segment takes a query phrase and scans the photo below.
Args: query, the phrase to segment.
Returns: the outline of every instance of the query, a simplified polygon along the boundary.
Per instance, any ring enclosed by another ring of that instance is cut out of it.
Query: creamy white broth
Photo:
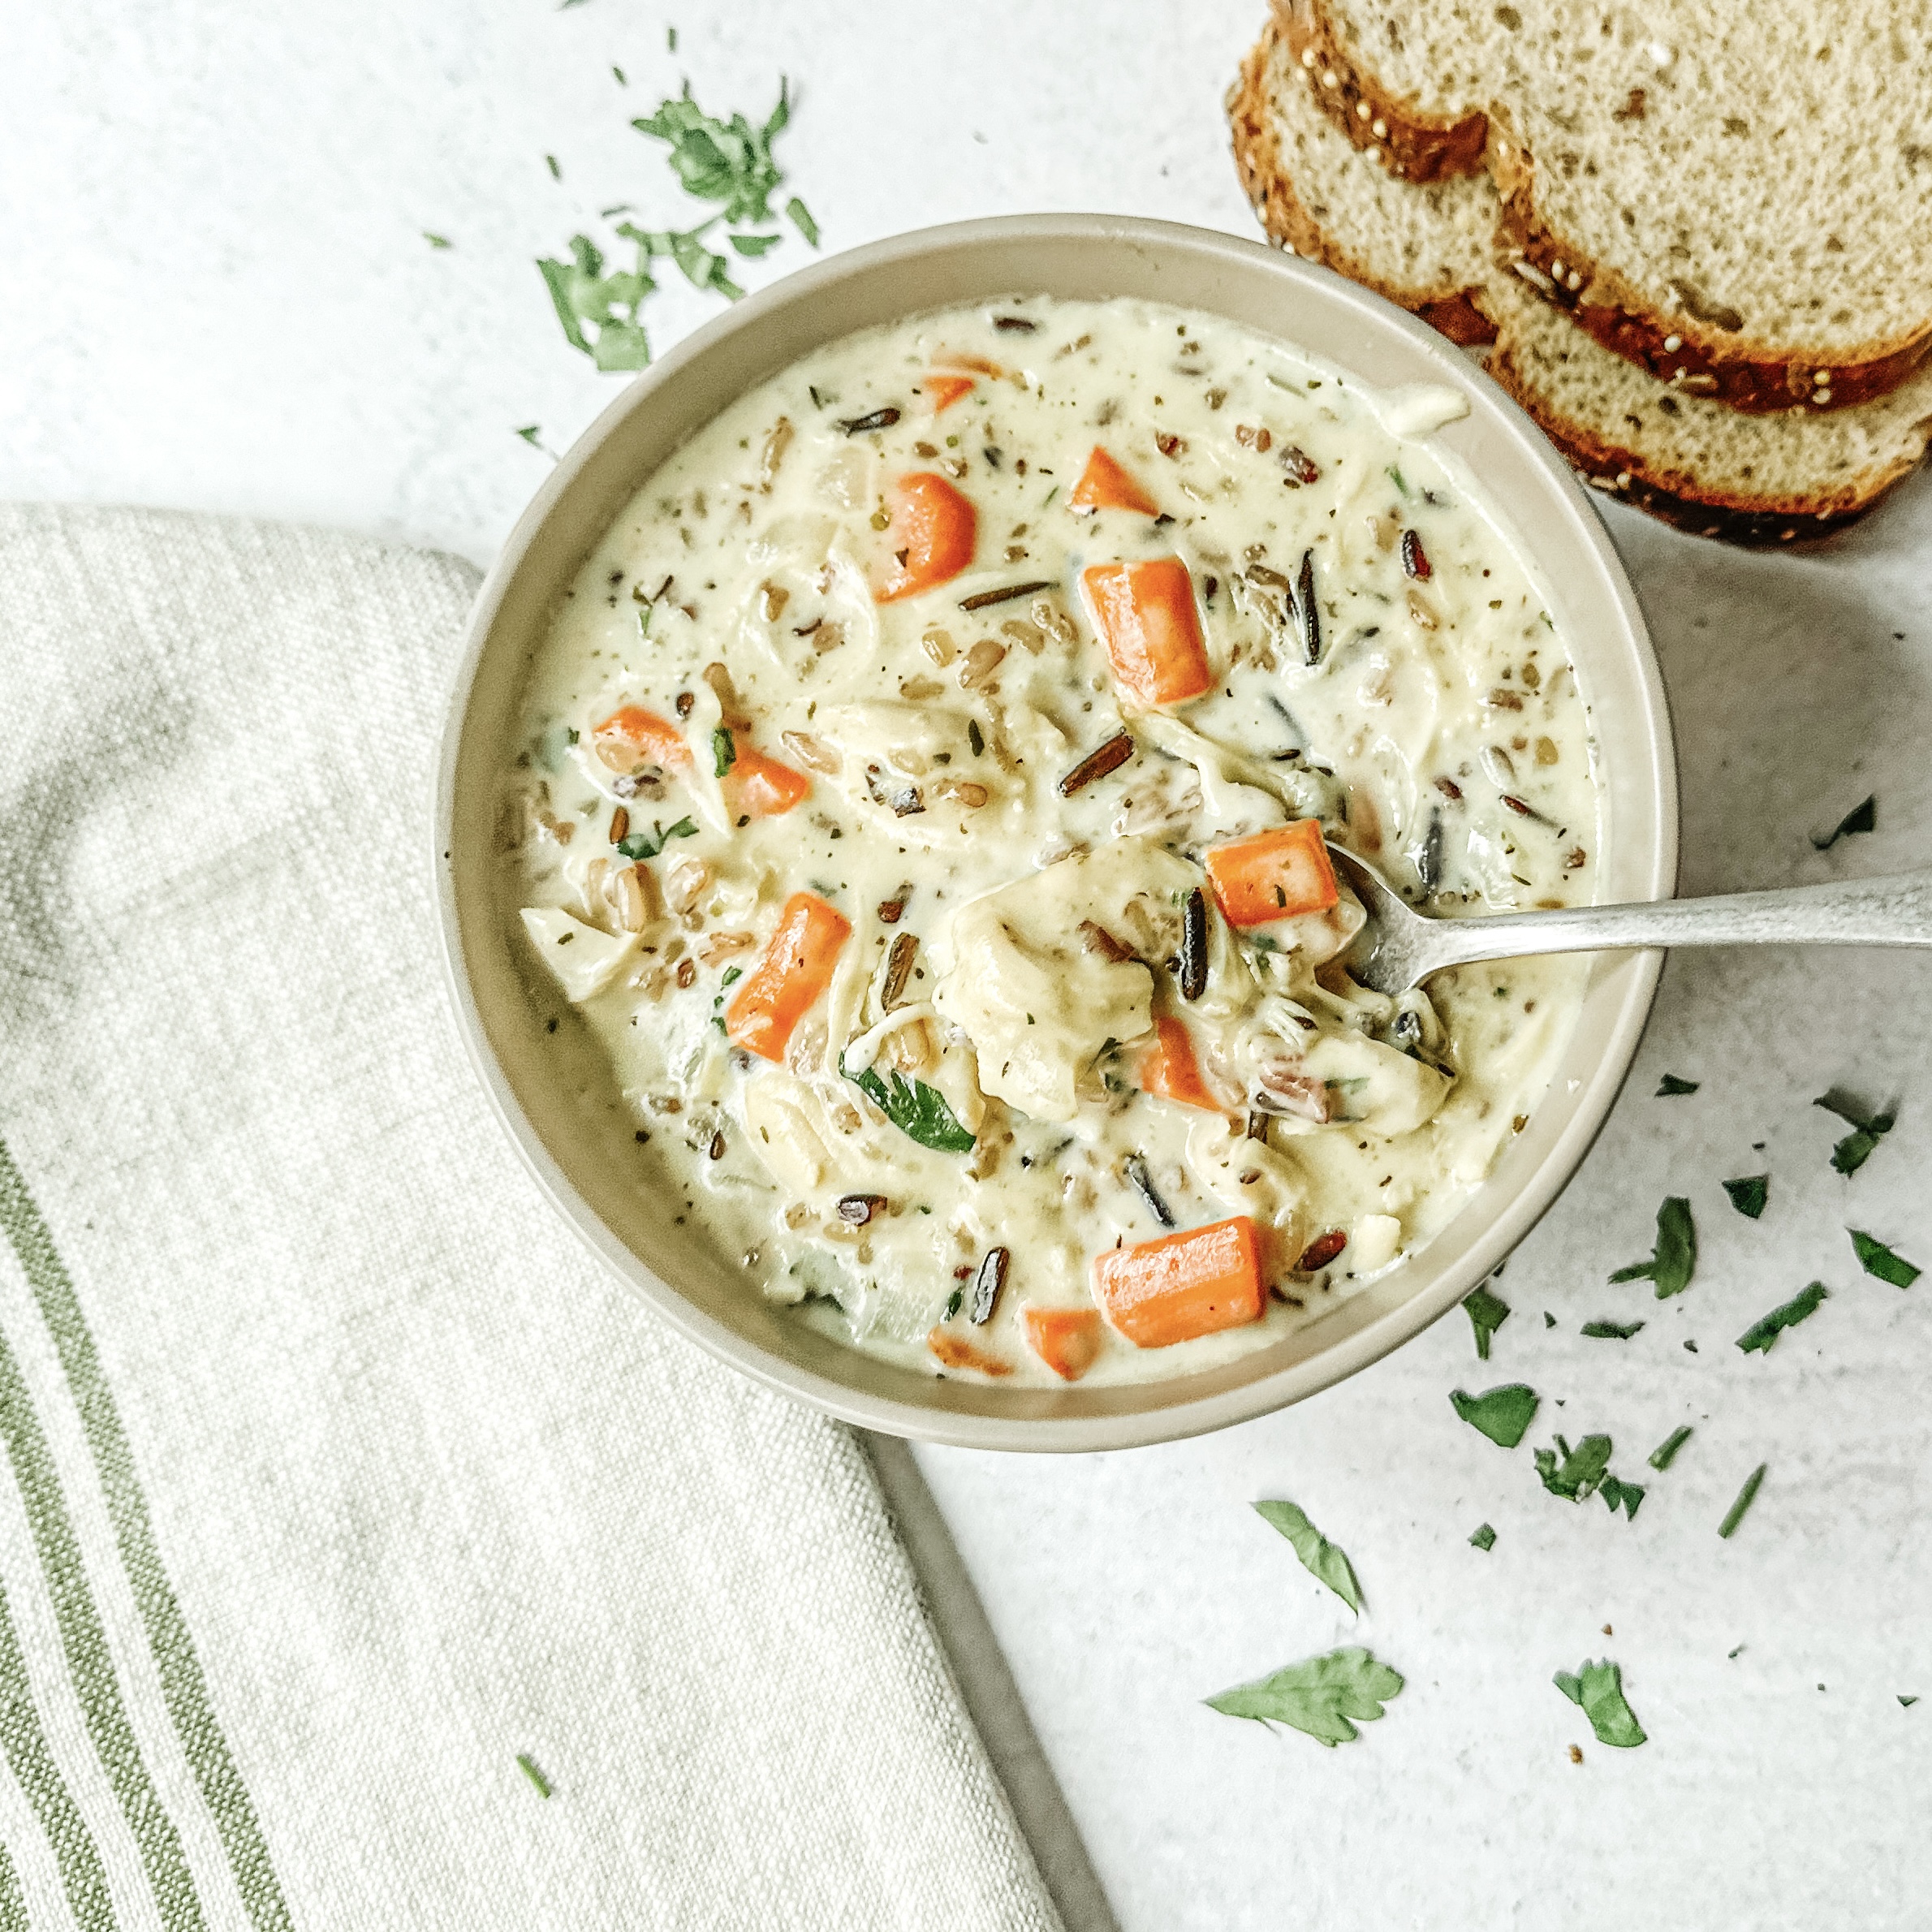
[[[1593,896],[1599,833],[1587,713],[1542,593],[1469,479],[1423,439],[1460,405],[1451,391],[1379,398],[1309,359],[1211,317],[1158,304],[1023,300],[912,318],[831,344],[740,399],[646,482],[580,572],[534,659],[500,823],[540,1003],[576,1009],[599,1038],[640,1133],[639,1181],[740,1261],[746,1283],[865,1349],[940,1373],[1055,1381],[1028,1342],[1024,1309],[1093,1309],[1097,1256],[1240,1215],[1258,1227],[1267,1291],[1259,1318],[1166,1346],[1138,1347],[1109,1320],[1084,1338],[1093,1382],[1190,1373],[1312,1322],[1429,1239],[1467,1198],[1544,1092],[1581,1001],[1586,966],[1559,960],[1458,970],[1398,1003],[1365,992],[1334,963],[1361,918],[1344,882],[1334,907],[1236,930],[1222,918],[1203,854],[1295,821],[1314,820],[1438,914],[1583,902]],[[1185,565],[1213,688],[1187,702],[1135,703],[1098,637],[1087,567],[1171,558]],[[830,977],[774,1063],[735,1044],[724,1029],[794,894],[813,894],[849,925]],[[908,476],[943,478],[977,513],[971,563],[934,588],[883,602],[874,593],[919,552],[895,510]],[[1141,1089],[1155,1020],[1184,1024],[1214,1110]],[[1098,445],[1159,513],[1069,505]],[[623,736],[600,753],[597,726],[628,706],[675,728],[674,757]],[[1205,985],[1184,997],[1183,934],[1194,890],[1205,910]],[[780,761],[804,796],[783,812],[751,777],[758,756]],[[1064,796],[1059,782],[1124,731],[1125,759]],[[1007,1257],[990,1319],[971,1319],[992,1250]],[[935,371],[972,386],[938,409]],[[916,1108],[897,1125],[873,1096]]]

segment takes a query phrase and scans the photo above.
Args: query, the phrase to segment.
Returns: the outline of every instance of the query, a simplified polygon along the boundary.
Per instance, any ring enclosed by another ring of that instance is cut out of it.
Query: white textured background
[[[1004,1749],[1075,1923],[1106,1923],[1064,1821],[1068,1815],[1127,1932],[1322,1923],[1326,1927],[1921,1926],[1932,1892],[1932,1557],[1928,1551],[1932,1276],[1906,1294],[1857,1274],[1843,1229],[1850,1221],[1932,1263],[1927,963],[1900,956],[1799,954],[1673,961],[1637,1079],[1582,1175],[1500,1283],[1516,1313],[1481,1365],[1459,1315],[1375,1370],[1297,1410],[1196,1444],[1054,1462],[919,1452],[1067,1806],[1010,1720]],[[930,221],[1037,207],[1126,209],[1248,231],[1218,109],[1260,4],[981,5],[662,6],[342,0],[307,7],[71,0],[11,17],[0,80],[0,494],[226,509],[375,531],[486,558],[546,467],[511,430],[532,420],[560,448],[614,391],[562,343],[531,262],[619,201],[651,225],[690,219],[658,149],[626,126],[688,72],[705,106],[761,114],[787,71],[799,102],[778,153],[835,248]],[[1663,655],[1681,733],[1687,889],[1718,889],[1905,866],[1926,856],[1932,814],[1932,493],[1921,484],[1827,554],[1745,560],[1617,515]],[[1348,1621],[1245,1504],[1289,1494],[1352,1553],[1371,1603],[1364,1637],[1409,1679],[1386,1719],[1337,1752],[1214,1715],[1199,1697],[1349,1637]],[[1698,1431],[1632,1524],[1545,1495],[1530,1468],[1455,1421],[1446,1393],[1518,1378],[1546,1396],[1532,1442],[1606,1430],[1625,1475],[1680,1420]],[[1693,1197],[1704,1246],[1697,1283],[1671,1305],[1602,1278],[1646,1251],[1662,1193]],[[1598,1748],[1550,1675],[1611,1654],[1652,1741],[1630,1753]],[[1827,1170],[1834,1124],[1807,1102],[1836,1079],[1904,1103],[1896,1132],[1854,1180]],[[1767,1357],[1740,1356],[1731,1338],[1815,1276],[1833,1297]],[[1818,858],[1805,839],[1876,790],[1881,830]],[[1731,1212],[1718,1180],[1769,1167],[1773,1205],[1755,1226]],[[1714,1532],[1744,1473],[1768,1459],[1771,1473],[1735,1542]],[[679,287],[653,308],[660,347],[710,306]],[[1581,1321],[1650,1317],[1631,1343],[1583,1340]],[[806,258],[796,237],[741,278],[757,282]],[[1647,1098],[1665,1069],[1705,1083],[1692,1099]],[[998,1706],[998,1664],[981,1653],[981,1700]],[[1487,1556],[1464,1539],[1486,1518],[1499,1533]]]

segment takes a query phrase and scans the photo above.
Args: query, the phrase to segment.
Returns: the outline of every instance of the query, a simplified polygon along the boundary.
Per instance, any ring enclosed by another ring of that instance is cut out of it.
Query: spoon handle
[[[1442,922],[1430,929],[1430,967],[1550,953],[1594,950],[1766,944],[1932,947],[1932,869],[1906,873],[1701,899],[1590,906]]]

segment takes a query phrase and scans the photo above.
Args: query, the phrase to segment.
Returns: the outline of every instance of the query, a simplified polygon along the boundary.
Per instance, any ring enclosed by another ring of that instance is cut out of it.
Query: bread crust
[[[1391,172],[1405,179],[1422,183],[1481,173],[1485,165],[1486,117],[1481,110],[1450,121],[1428,116],[1413,101],[1397,101],[1354,57],[1322,10],[1311,0],[1276,0],[1275,13],[1296,63],[1307,73],[1325,110],[1358,149],[1385,155]]]
[[[1782,547],[1818,540],[1859,517],[1915,465],[1908,463],[1868,472],[1827,497],[1744,499],[1702,487],[1696,478],[1606,440],[1550,408],[1516,365],[1506,341],[1490,351],[1488,370],[1531,416],[1588,484],[1688,533],[1749,547]],[[1287,28],[1278,16],[1245,58],[1227,101],[1237,173],[1266,233],[1277,244],[1348,276],[1408,309],[1464,347],[1497,343],[1498,328],[1483,306],[1481,287],[1419,288],[1392,282],[1326,232],[1299,197],[1283,162],[1269,104],[1270,60]]]
[[[1853,484],[1822,498],[1779,497],[1753,498],[1709,490],[1684,473],[1601,438],[1550,408],[1516,365],[1506,334],[1490,353],[1487,372],[1531,416],[1587,484],[1613,499],[1634,506],[1688,533],[1749,548],[1781,548],[1818,540],[1861,517],[1917,465],[1908,461],[1861,473]]]
[[[1475,298],[1476,291],[1446,283],[1419,287],[1392,282],[1365,259],[1343,248],[1314,218],[1298,196],[1282,159],[1269,106],[1268,67],[1283,24],[1271,19],[1259,41],[1245,57],[1227,101],[1236,163],[1242,186],[1270,239],[1290,252],[1323,265],[1409,310],[1462,347],[1480,345],[1494,339],[1495,328]]]
[[[1740,321],[1689,287],[1680,291],[1680,309],[1667,316],[1572,237],[1557,231],[1537,205],[1534,159],[1493,104],[1455,123],[1455,164],[1430,175],[1412,170],[1445,154],[1446,124],[1391,93],[1338,34],[1322,0],[1276,0],[1277,11],[1298,54],[1308,48],[1339,80],[1332,89],[1313,81],[1315,98],[1357,147],[1384,147],[1404,161],[1391,164],[1408,179],[1437,179],[1442,172],[1474,172],[1459,162],[1470,127],[1481,131],[1481,156],[1503,201],[1499,246],[1537,293],[1567,310],[1601,345],[1675,386],[1745,413],[1767,413],[1800,406],[1820,412],[1869,402],[1893,391],[1911,377],[1932,350],[1932,324],[1898,339],[1868,343],[1850,356],[1790,351],[1744,334]],[[1386,141],[1376,141],[1369,132],[1378,122],[1387,127]]]

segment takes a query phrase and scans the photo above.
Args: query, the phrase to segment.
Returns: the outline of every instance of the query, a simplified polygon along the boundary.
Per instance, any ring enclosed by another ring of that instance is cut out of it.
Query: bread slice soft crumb
[[[1932,429],[1932,369],[1922,371],[1884,399],[1848,410],[1746,415],[1652,377],[1596,342],[1497,262],[1490,245],[1500,204],[1486,176],[1453,177],[1421,185],[1401,179],[1347,140],[1324,112],[1279,19],[1247,58],[1228,103],[1237,164],[1262,222],[1275,241],[1362,282],[1468,343],[1494,340],[1489,368],[1594,486],[1695,533],[1756,545],[1813,538],[1861,513],[1920,460]]]
[[[1279,0],[1291,41],[1318,101],[1352,141],[1408,179],[1438,179],[1486,166],[1504,198],[1503,231],[1546,298],[1567,306],[1602,343],[1660,376],[1745,411],[1847,408],[1898,386],[1932,349],[1932,13],[1911,0],[1826,8],[1762,0],[1750,11],[1699,0],[1602,0],[1582,13],[1569,1]]]

